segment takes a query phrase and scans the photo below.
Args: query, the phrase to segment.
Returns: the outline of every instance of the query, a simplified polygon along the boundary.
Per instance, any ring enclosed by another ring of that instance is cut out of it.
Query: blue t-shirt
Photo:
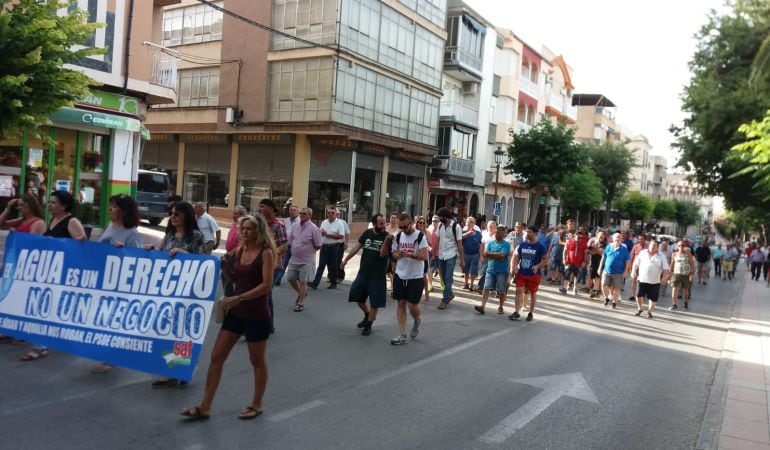
[[[634,243],[630,238],[628,239],[622,241],[622,242],[626,247],[629,251],[633,249],[634,245]]]
[[[547,252],[547,248],[540,242],[531,243],[525,240],[518,248],[517,253],[520,259],[519,268],[518,273],[524,275],[536,275],[532,267],[540,263]]]
[[[615,249],[614,245],[607,245],[604,251],[604,273],[613,274],[624,274],[626,263],[630,258],[629,250],[623,245],[616,249]]]
[[[475,255],[480,253],[480,245],[482,238],[482,234],[480,229],[474,228],[475,232],[474,235],[466,237],[462,240],[463,246],[463,250],[464,254],[471,255]]]
[[[538,242],[539,242],[547,249],[550,243],[551,239],[547,234],[548,233],[544,233],[538,232],[537,237]]]
[[[501,252],[507,254],[504,260],[488,259],[487,268],[486,272],[490,274],[508,273],[509,267],[509,257],[511,250],[510,243],[504,239],[499,243],[496,239],[486,243],[486,252]]]

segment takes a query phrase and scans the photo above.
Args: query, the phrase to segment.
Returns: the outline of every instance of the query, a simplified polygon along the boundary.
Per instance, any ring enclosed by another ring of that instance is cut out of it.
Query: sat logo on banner
[[[11,232],[7,238],[0,282],[0,332],[68,353],[140,371],[189,381],[200,354],[211,315],[219,277],[219,262],[214,256],[179,254],[170,259],[167,253],[133,248],[117,248],[108,244],[51,238],[24,233]]]

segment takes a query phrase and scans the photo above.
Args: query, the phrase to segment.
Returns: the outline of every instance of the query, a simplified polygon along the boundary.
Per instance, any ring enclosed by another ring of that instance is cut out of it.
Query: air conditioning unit
[[[432,166],[434,169],[447,170],[448,170],[449,166],[449,159],[447,158],[435,158]]]
[[[468,95],[474,95],[478,94],[479,88],[479,83],[477,82],[463,82],[462,85],[463,90],[463,94]]]

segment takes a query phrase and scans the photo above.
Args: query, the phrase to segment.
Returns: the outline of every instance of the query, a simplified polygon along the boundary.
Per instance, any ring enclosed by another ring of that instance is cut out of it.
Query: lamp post
[[[504,157],[505,153],[501,146],[498,146],[497,150],[494,151],[494,156],[496,167],[496,177],[494,191],[495,212],[494,216],[495,218],[495,222],[499,222],[499,218],[497,212],[497,205],[499,201],[498,194],[499,174],[500,170],[500,166]]]

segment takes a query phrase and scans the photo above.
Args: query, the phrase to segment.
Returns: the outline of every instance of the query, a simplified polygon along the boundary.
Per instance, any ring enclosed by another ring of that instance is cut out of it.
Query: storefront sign
[[[371,153],[382,155],[390,155],[392,149],[388,147],[381,145],[369,143],[361,143],[361,150]]]
[[[123,113],[138,115],[139,107],[139,100],[132,97],[96,90],[92,90],[90,94],[78,102],[78,103]]]
[[[151,133],[150,139],[148,139],[152,142],[168,142],[168,143],[177,141],[176,140],[176,135],[172,133]]]
[[[353,150],[357,150],[359,147],[359,142],[347,139],[339,138],[311,138],[311,142],[313,146]]]
[[[436,178],[432,178],[428,179],[428,187],[434,188],[438,188],[440,187],[442,183],[440,182],[443,180]]]
[[[202,133],[198,134],[179,134],[179,142],[190,143],[228,143],[228,134],[210,133]]]
[[[70,123],[104,128],[124,130],[135,132],[139,132],[141,127],[140,121],[132,118],[101,113],[90,111],[64,107],[49,117],[52,121],[59,122]]]
[[[92,242],[78,242],[72,239],[52,239],[27,233],[11,233],[6,241],[0,290],[0,333],[83,357],[161,376],[190,380],[201,351],[211,315],[219,278],[219,262],[212,256],[179,254],[171,258],[165,253]]]
[[[425,155],[404,150],[397,150],[397,156],[413,161],[429,163],[433,161],[433,156],[429,155]]]
[[[43,149],[37,148],[28,148],[28,166],[35,167],[35,168],[42,167],[43,161],[43,157],[44,153]]]
[[[69,180],[55,180],[55,185],[54,189],[57,191],[63,191],[68,192],[70,191],[70,187],[71,185]]]
[[[235,141],[239,143],[274,145],[289,145],[293,144],[295,135],[291,134],[285,134],[273,133],[271,134],[238,134],[234,136]]]

